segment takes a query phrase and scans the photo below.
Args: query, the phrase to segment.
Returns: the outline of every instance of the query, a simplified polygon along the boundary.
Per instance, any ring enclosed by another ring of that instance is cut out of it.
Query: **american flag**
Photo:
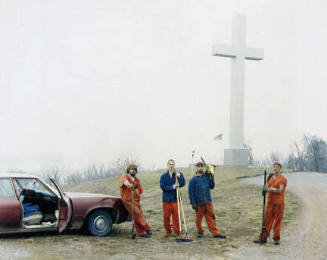
[[[214,140],[222,140],[223,138],[223,134],[220,134],[216,136],[215,135]]]

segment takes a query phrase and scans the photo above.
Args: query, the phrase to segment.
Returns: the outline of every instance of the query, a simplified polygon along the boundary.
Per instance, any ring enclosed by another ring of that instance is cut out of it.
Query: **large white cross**
[[[246,19],[244,15],[237,15],[233,17],[232,26],[232,45],[220,44],[215,44],[212,48],[212,56],[228,57],[231,58],[231,80],[230,103],[229,133],[229,149],[243,149],[244,135],[244,90],[245,68],[245,60],[262,60],[264,57],[264,50],[262,49],[252,48],[246,47]]]

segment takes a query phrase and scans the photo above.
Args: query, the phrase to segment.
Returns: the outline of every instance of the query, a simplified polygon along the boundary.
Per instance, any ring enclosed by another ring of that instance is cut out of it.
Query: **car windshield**
[[[8,179],[0,179],[0,197],[13,197],[14,195],[14,191],[10,180]]]
[[[20,178],[16,179],[17,186],[19,193],[24,189],[33,190],[37,192],[41,192],[49,195],[53,195],[38,179],[26,178]]]

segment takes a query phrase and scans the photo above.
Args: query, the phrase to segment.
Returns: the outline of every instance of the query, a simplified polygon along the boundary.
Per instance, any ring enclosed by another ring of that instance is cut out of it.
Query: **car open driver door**
[[[67,197],[59,186],[54,180],[55,179],[50,178],[51,181],[58,191],[60,195],[59,210],[58,230],[60,234],[65,228],[66,228],[72,216],[72,205],[70,200],[68,196]]]

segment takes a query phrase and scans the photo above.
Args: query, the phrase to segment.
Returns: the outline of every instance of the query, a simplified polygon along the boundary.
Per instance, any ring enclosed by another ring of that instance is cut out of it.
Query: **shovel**
[[[134,219],[134,189],[132,188],[132,212],[131,214],[132,218],[132,225],[131,238],[134,239],[136,238],[135,226]]]

